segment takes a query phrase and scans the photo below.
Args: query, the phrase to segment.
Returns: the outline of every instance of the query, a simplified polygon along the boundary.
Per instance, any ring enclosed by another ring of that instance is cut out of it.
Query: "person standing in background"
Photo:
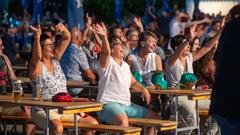
[[[5,53],[6,55],[9,59],[11,63],[12,64],[13,64],[16,58],[16,55],[18,51],[16,44],[16,42],[15,37],[14,37],[18,30],[19,29],[15,26],[11,27],[10,27],[7,32],[7,33],[4,34],[2,38],[3,43],[5,48],[3,51],[4,55]]]
[[[219,125],[221,129],[221,135],[240,135],[240,116],[239,103],[236,101],[239,97],[240,93],[238,84],[240,80],[239,78],[240,74],[239,70],[240,68],[240,64],[237,62],[240,57],[239,49],[240,37],[239,39],[240,31],[240,5],[238,4],[231,9],[229,13],[231,19],[226,25],[222,32],[220,39],[219,44],[216,55],[216,70],[215,77],[212,94],[211,98],[210,113],[215,119]],[[235,76],[234,78],[233,80],[233,76]]]

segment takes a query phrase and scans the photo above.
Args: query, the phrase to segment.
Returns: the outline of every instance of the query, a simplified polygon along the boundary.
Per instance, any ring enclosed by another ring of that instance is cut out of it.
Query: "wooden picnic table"
[[[11,106],[29,106],[40,107],[44,109],[46,113],[46,134],[49,135],[49,123],[48,125],[49,119],[49,110],[52,109],[58,109],[59,111],[59,113],[67,114],[74,113],[74,118],[75,130],[76,134],[78,134],[77,119],[76,113],[83,112],[87,112],[98,111],[102,110],[102,103],[96,102],[89,102],[85,101],[81,102],[59,102],[45,101],[35,100],[34,98],[26,97],[21,97],[17,102],[13,100],[11,96],[7,95],[0,95],[0,102],[1,106],[3,104]]]
[[[181,96],[188,96],[189,101],[190,100],[194,100],[195,102],[196,116],[197,126],[195,127],[189,127],[177,128],[175,133],[176,135],[179,131],[180,132],[193,129],[197,129],[197,134],[200,135],[200,126],[199,113],[198,100],[205,100],[210,98],[211,94],[211,90],[192,90],[174,89],[165,90],[155,89],[155,87],[148,87],[149,93],[152,94],[157,94],[159,95],[164,94],[171,95],[176,97],[175,108],[175,114],[176,118],[175,119],[177,123],[178,121],[178,97]]]
[[[198,90],[194,89],[192,90],[178,89],[174,89],[160,90],[156,89],[153,87],[148,87],[149,93],[154,94],[165,94],[169,95],[182,96],[188,96],[190,100],[202,100],[209,99],[211,95],[211,90]]]

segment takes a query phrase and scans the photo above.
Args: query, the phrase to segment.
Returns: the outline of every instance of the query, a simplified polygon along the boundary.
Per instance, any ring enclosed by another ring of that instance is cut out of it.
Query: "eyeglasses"
[[[112,48],[117,45],[123,45],[123,43],[117,43],[119,42],[113,43],[115,42],[111,43],[110,44],[111,49]]]
[[[50,47],[48,48],[52,47],[51,48],[56,46],[52,43],[48,43],[50,44],[45,44],[44,47]]]

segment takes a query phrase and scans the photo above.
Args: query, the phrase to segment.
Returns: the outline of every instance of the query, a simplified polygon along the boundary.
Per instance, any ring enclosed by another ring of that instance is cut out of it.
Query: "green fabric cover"
[[[180,84],[184,84],[190,82],[196,83],[198,81],[196,77],[193,73],[186,73],[181,76]]]
[[[134,78],[140,83],[142,84],[142,76],[139,72],[133,71],[133,73],[132,73]]]
[[[187,87],[194,86],[197,81],[198,81],[196,77],[193,73],[186,73],[181,76],[180,84],[180,88],[183,89],[187,89],[184,87]],[[191,88],[186,88],[189,89]]]
[[[160,89],[167,89],[168,88],[168,84],[166,80],[164,78],[163,72],[155,72],[152,76],[151,81],[154,85],[158,85],[162,88]]]

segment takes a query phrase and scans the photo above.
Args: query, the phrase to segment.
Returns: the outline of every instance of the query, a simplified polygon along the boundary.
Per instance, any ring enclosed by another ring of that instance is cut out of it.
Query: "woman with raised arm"
[[[39,24],[37,27],[31,27],[34,33],[34,41],[32,53],[32,57],[29,64],[29,75],[34,88],[34,84],[38,84],[42,85],[42,96],[43,100],[51,100],[54,95],[60,92],[67,92],[66,79],[64,75],[59,62],[70,41],[71,36],[69,31],[63,24],[59,23],[53,28],[62,34],[60,42],[58,46],[55,46],[53,42],[50,37],[45,34],[41,34],[41,29]],[[50,133],[55,133],[59,135],[63,134],[63,127],[61,121],[73,121],[73,115],[64,115],[58,114],[57,110],[50,110],[49,112],[50,122],[53,127],[54,128],[50,128]],[[34,107],[31,112],[32,119],[36,125],[43,129],[44,129],[45,125],[45,119],[46,115],[44,110],[42,108],[38,108]],[[84,122],[99,123],[95,119],[90,116],[83,118],[79,116],[77,118],[79,122]],[[33,95],[35,98],[36,94],[35,88],[33,91]],[[92,134],[92,132],[90,131],[85,134]]]
[[[169,56],[166,62],[166,69],[165,67],[166,73],[166,78],[169,84],[169,87],[174,88],[178,88],[178,85],[180,81],[181,77],[184,73],[194,73],[193,68],[193,62],[196,61],[206,54],[206,53],[210,51],[210,49],[214,47],[216,41],[219,39],[222,30],[223,29],[219,30],[217,34],[202,47],[196,51],[190,52],[190,47],[188,39],[183,35],[178,35],[172,38],[171,43],[171,47],[173,48],[174,52],[171,56]],[[187,123],[191,126],[196,126],[196,116],[197,118],[195,111],[195,102],[190,100],[189,101],[187,96],[179,96],[178,101],[179,104],[183,111],[180,112]],[[192,26],[190,32],[190,36],[193,40],[196,34],[195,32],[196,26]],[[199,106],[205,107],[209,107],[209,101],[205,102],[205,100],[203,103],[199,102]],[[191,133],[191,131],[188,132]]]
[[[107,36],[107,31],[103,23],[101,25],[99,24],[96,25],[96,31],[101,37],[103,42],[102,47],[103,51],[101,57],[99,61],[98,72],[100,80],[99,81],[99,86],[97,100],[105,104],[104,105],[102,111],[98,113],[98,117],[105,122],[112,124],[119,125],[126,127],[130,126],[128,122],[128,117],[143,118],[160,118],[157,114],[141,106],[135,104],[131,102],[130,97],[130,88],[135,91],[141,92],[145,98],[147,104],[149,104],[151,97],[147,89],[140,84],[136,81],[131,73],[129,65],[123,60],[124,54],[121,40],[110,39],[110,44]],[[147,135],[151,135],[154,133],[153,127],[149,127]]]

